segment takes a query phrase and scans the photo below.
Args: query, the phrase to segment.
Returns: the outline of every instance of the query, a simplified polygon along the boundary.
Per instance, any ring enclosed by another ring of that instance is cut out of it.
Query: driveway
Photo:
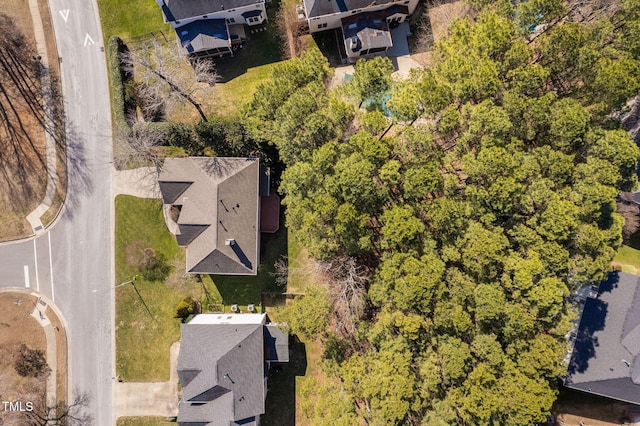
[[[174,342],[170,349],[170,380],[167,382],[161,382],[127,383],[115,382],[114,387],[114,408],[115,418],[127,416],[160,416],[169,417],[176,416],[178,412],[178,378],[176,366],[180,346],[180,342]]]

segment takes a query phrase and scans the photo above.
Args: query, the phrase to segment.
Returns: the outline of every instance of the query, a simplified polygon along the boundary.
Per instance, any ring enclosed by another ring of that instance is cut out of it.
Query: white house
[[[375,55],[386,53],[387,49],[393,46],[390,30],[407,20],[415,10],[419,0],[303,0],[305,13],[311,33],[340,28],[342,29],[343,41],[349,62],[354,62],[359,58],[369,58]]]
[[[162,9],[165,22],[171,24],[176,31],[181,44],[188,53],[204,57],[217,57],[233,55],[232,45],[241,43],[244,38],[244,25],[253,26],[263,24],[267,19],[265,0],[155,0]]]

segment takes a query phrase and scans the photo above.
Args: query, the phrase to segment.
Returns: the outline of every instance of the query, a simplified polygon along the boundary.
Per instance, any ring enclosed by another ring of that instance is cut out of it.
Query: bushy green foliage
[[[248,104],[243,113],[243,120],[250,136],[257,141],[265,141],[277,146],[280,157],[287,166],[301,160],[309,160],[308,155],[325,142],[339,136],[353,117],[352,108],[332,95],[325,91],[324,81],[329,75],[328,62],[317,49],[309,49],[299,57],[279,64],[274,68],[270,80],[259,85],[252,101]]]
[[[175,318],[180,318],[184,322],[190,315],[194,314],[195,310],[195,301],[190,297],[186,297],[178,303],[176,307]]]
[[[635,170],[640,151],[612,114],[639,90],[637,22],[619,23],[640,13],[634,2],[625,2],[617,17],[585,25],[555,23],[554,18],[563,11],[561,1],[529,0],[514,7],[486,7],[472,24],[469,20],[454,21],[448,38],[437,46],[441,61],[428,70],[413,71],[408,80],[395,85],[389,105],[404,121],[425,117],[430,124],[400,126],[380,141],[374,115],[364,115],[360,131],[338,140],[340,133],[318,134],[313,143],[295,144],[293,151],[282,138],[275,145],[290,158],[281,181],[288,223],[313,257],[356,256],[370,271],[367,320],[350,339],[351,350],[347,357],[331,364],[361,417],[371,424],[427,424],[522,425],[544,420],[555,398],[556,375],[563,373],[564,337],[572,316],[568,303],[569,293],[584,283],[602,280],[621,241],[622,218],[614,211],[617,192],[637,186]],[[309,117],[332,97],[317,80],[306,83],[299,97],[292,88],[290,95]],[[267,116],[283,127],[293,136],[299,131],[281,116],[283,100]],[[525,29],[544,21],[554,23],[532,43],[527,43]],[[306,297],[311,306],[326,327],[327,306]],[[318,330],[303,324],[300,331],[311,335]],[[290,314],[293,321],[304,317],[307,311]],[[328,349],[335,354],[336,342],[332,340]],[[362,68],[356,65],[354,82]],[[375,71],[385,76],[384,65]]]
[[[325,288],[317,285],[308,285],[304,296],[295,300],[290,304],[285,307],[281,313],[282,318],[289,326],[291,333],[314,339],[319,337],[325,333],[328,325],[330,308],[331,307],[329,297]]]
[[[125,95],[123,83],[123,73],[120,60],[120,54],[126,50],[126,46],[122,40],[116,36],[111,36],[108,41],[108,53],[107,57],[108,61],[111,101],[113,121],[118,122],[124,122],[125,116]]]

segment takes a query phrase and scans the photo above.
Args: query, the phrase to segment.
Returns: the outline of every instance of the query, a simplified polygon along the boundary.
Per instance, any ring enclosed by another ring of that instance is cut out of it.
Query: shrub
[[[184,322],[190,315],[194,314],[195,310],[195,300],[191,297],[187,297],[178,303],[176,309],[175,318],[180,318]]]
[[[37,377],[47,372],[48,370],[48,366],[46,362],[44,351],[35,349],[30,349],[24,344],[22,344],[15,360],[14,368],[19,375],[23,377]]]
[[[110,84],[111,103],[112,107],[114,124],[118,124],[120,122],[124,122],[125,116],[125,93],[123,83],[124,78],[120,60],[120,54],[126,50],[126,46],[122,40],[116,36],[111,36],[108,42],[108,64]]]

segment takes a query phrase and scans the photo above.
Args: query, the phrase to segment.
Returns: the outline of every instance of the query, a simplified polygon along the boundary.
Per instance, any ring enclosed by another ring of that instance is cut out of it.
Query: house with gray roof
[[[169,230],[175,234],[178,244],[186,248],[186,272],[195,274],[256,275],[260,259],[260,196],[269,194],[261,192],[261,180],[265,175],[256,158],[202,157],[166,158],[159,177],[159,185],[165,209],[165,217]]]
[[[617,272],[609,274],[608,279],[600,284],[596,297],[590,297],[586,299],[568,369],[564,382],[566,387],[630,403],[640,404],[640,281],[638,276]]]
[[[265,0],[155,0],[162,10],[165,22],[171,24],[177,33],[180,44],[187,53],[201,57],[212,57],[233,56],[234,46],[240,44],[245,38],[244,26],[255,26],[264,23],[267,19]]]
[[[178,424],[182,426],[215,426],[244,425],[257,426],[260,422],[260,415],[265,413],[265,402],[267,390],[267,376],[271,364],[289,362],[288,343],[288,334],[273,324],[267,324],[266,314],[202,314],[195,316],[188,324],[182,324],[180,352],[177,363],[178,376],[182,387],[182,396],[179,403]]]
[[[414,12],[418,4],[418,0],[303,0],[305,16],[311,33],[337,29],[341,29],[342,39],[349,62],[355,62],[360,58],[370,58],[376,55],[385,54],[393,45],[391,30],[409,19]]]

